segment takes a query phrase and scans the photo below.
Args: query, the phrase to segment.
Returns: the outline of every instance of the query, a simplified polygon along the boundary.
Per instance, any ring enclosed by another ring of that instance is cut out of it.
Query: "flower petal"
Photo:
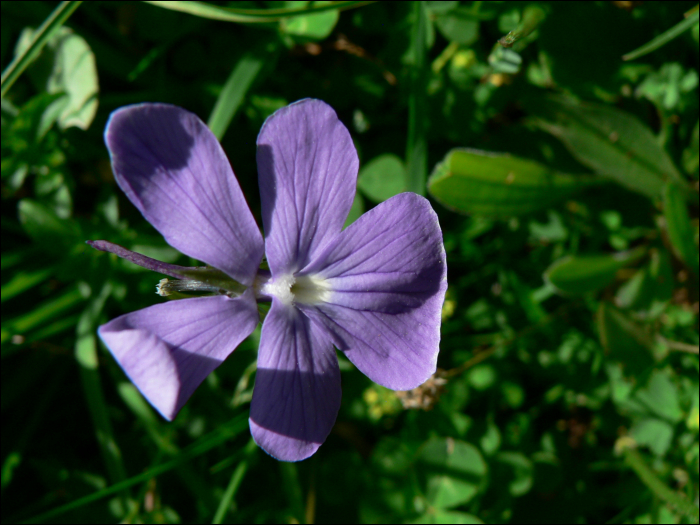
[[[344,231],[317,261],[302,272],[324,278],[331,291],[327,302],[313,306],[299,305],[307,315],[326,326],[333,335],[333,342],[364,373],[375,382],[395,390],[413,389],[435,372],[440,338],[441,311],[446,289],[446,262],[441,230],[435,213],[426,199],[411,193],[404,193],[391,198],[366,213]]]
[[[124,107],[112,113],[105,131],[105,141],[110,152],[114,174],[119,185],[132,202],[174,248],[223,271],[239,282],[251,285],[263,254],[262,237],[222,148],[213,134],[197,116],[181,108],[163,104],[141,104]]]
[[[166,419],[171,420],[205,378],[253,331],[259,320],[256,303],[251,290],[234,299],[226,296],[204,297],[179,300],[159,304],[121,316],[100,327],[98,333],[124,371],[144,396]]]
[[[338,119],[332,108],[320,100],[304,99],[279,110],[266,120],[258,137],[257,158],[264,228],[266,237],[266,255],[273,275],[291,274],[307,265],[341,230],[354,198],[358,166],[357,154],[348,130]]]
[[[286,306],[273,298],[272,306],[263,324],[258,359],[258,366],[250,412],[250,428],[256,443],[275,458],[286,461],[298,461],[311,456],[326,439],[335,422],[341,399],[340,374],[336,355],[324,329],[317,326],[293,306]]]

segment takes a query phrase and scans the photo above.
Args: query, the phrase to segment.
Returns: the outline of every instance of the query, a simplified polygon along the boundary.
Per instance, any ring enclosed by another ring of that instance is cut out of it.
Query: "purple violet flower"
[[[209,265],[204,268],[189,268],[162,263],[105,241],[88,241],[93,246],[179,280],[161,281],[160,294],[194,289],[211,295],[164,302],[117,318],[99,328],[99,335],[119,364],[149,402],[169,421],[174,417],[202,381],[253,331],[259,321],[257,301],[273,302],[262,326],[255,386],[250,411],[250,430],[258,445],[279,460],[295,461],[307,458],[325,441],[335,421],[341,401],[341,378],[334,346],[374,382],[394,390],[407,390],[419,386],[435,372],[440,338],[441,309],[447,285],[445,252],[437,216],[426,199],[413,193],[399,194],[370,210],[342,231],[354,197],[359,160],[349,133],[330,106],[319,100],[306,99],[282,108],[266,120],[256,142],[265,241],[255,222],[228,161],[217,139],[197,116],[178,107],[162,104],[138,104],[113,112],[104,133],[116,180],[129,199],[174,248]],[[259,268],[265,253],[270,271]]]

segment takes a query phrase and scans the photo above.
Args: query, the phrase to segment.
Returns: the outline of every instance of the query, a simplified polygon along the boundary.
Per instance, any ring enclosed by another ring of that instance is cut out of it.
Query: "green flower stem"
[[[699,518],[699,514],[698,507],[684,497],[672,490],[662,481],[658,477],[647,464],[640,453],[636,450],[632,448],[627,448],[624,452],[625,463],[633,469],[643,483],[651,490],[653,494],[673,508],[674,510],[687,516],[694,522],[698,522]]]

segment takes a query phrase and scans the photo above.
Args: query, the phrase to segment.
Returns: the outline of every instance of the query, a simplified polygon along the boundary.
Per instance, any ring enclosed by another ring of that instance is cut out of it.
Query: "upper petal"
[[[273,275],[291,274],[307,265],[341,231],[354,197],[358,166],[357,154],[348,130],[338,119],[332,108],[320,100],[304,99],[279,110],[266,120],[258,137],[257,157],[267,258]]]
[[[426,199],[411,193],[404,193],[391,198],[368,212],[346,229],[316,262],[301,273],[322,277],[331,291],[325,303],[309,306],[299,305],[309,316],[326,327],[333,335],[333,342],[364,373],[376,383],[397,390],[413,389],[435,373],[440,337],[441,313],[446,287],[446,261],[441,230],[435,213]]]
[[[275,458],[286,461],[299,461],[312,455],[325,440],[333,427],[340,405],[341,396],[340,375],[337,358],[325,330],[311,322],[308,318],[293,306],[286,306],[273,298],[272,306],[263,324],[259,349],[258,365],[250,413],[250,428],[256,443]]]
[[[248,285],[252,283],[264,249],[261,235],[224,152],[214,135],[197,116],[181,108],[164,104],[140,104],[121,108],[112,113],[105,131],[105,141],[110,152],[114,173],[118,184],[144,216],[165,238],[168,243],[180,251],[223,271],[239,282]]]
[[[252,293],[248,291],[240,297],[232,298],[221,296],[184,299],[159,304],[121,316],[100,327],[98,333],[124,371],[149,402],[166,418],[171,421],[201,382],[252,332],[259,320],[256,303]]]

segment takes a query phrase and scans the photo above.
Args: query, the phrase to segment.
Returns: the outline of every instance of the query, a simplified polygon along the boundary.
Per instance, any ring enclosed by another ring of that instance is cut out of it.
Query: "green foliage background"
[[[145,2],[72,2],[2,2],[2,296],[2,522],[395,522],[482,523],[519,522],[698,523],[698,8],[687,2],[301,2],[169,3],[173,10]],[[162,300],[152,293],[160,276],[85,246],[86,239],[105,239],[168,262],[194,263],[170,248],[116,187],[101,134],[111,110],[147,100],[174,103],[200,115],[220,139],[259,224],[255,140],[263,120],[281,106],[309,96],[331,104],[351,132],[362,162],[357,195],[349,222],[380,201],[407,189],[431,197],[443,229],[449,269],[438,374],[420,390],[397,394],[374,385],[341,356],[343,402],[334,430],[315,456],[299,464],[278,463],[251,443],[247,424],[259,329],[206,380],[172,424],[163,421],[136,391],[94,335],[99,323]],[[639,57],[621,57],[652,41]]]

